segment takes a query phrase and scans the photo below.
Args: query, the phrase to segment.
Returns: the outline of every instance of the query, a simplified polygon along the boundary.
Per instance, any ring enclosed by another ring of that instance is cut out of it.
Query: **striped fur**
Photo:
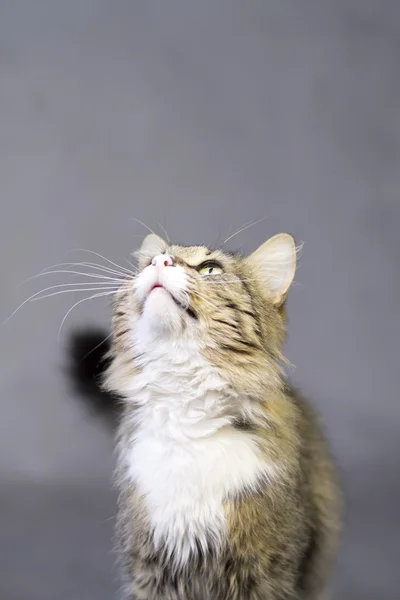
[[[340,529],[340,493],[329,451],[312,408],[289,385],[282,370],[285,323],[284,299],[294,274],[296,251],[291,237],[282,233],[247,258],[206,248],[170,245],[153,235],[147,237],[138,256],[140,271],[116,298],[113,321],[113,336],[104,386],[122,398],[123,408],[118,437],[118,484],[120,492],[117,539],[127,598],[153,600],[320,600],[326,589]]]

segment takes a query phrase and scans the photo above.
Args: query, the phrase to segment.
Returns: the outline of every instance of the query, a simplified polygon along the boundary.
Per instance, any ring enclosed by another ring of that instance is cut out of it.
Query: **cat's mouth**
[[[193,309],[189,306],[185,304],[182,303],[174,294],[167,289],[161,284],[157,283],[152,286],[148,295],[150,295],[154,290],[159,288],[165,291],[181,309],[185,311],[190,317],[197,320],[198,319],[197,315]]]

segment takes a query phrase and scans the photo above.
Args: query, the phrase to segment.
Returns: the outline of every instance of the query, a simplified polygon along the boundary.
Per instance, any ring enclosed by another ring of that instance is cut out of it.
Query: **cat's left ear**
[[[265,281],[265,291],[270,299],[276,306],[280,306],[284,301],[295,274],[296,266],[296,245],[292,236],[287,233],[282,233],[274,236],[261,245],[257,250],[250,255],[248,259],[255,268],[259,278]]]

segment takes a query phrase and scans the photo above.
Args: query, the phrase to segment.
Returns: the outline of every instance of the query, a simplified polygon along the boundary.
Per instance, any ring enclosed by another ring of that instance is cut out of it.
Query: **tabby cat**
[[[197,246],[171,245],[152,233],[146,237],[138,253],[138,272],[123,284],[115,298],[112,341],[101,375],[103,389],[120,399],[117,481],[120,494],[117,524],[117,542],[127,600],[321,600],[327,598],[327,585],[337,547],[341,511],[340,492],[333,463],[313,410],[288,382],[282,370],[285,333],[285,299],[296,269],[296,246],[290,234],[275,235],[248,257]]]

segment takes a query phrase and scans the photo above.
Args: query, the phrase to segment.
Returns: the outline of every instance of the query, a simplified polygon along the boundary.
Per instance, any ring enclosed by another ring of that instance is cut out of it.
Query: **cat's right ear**
[[[151,233],[145,237],[141,246],[139,250],[135,254],[138,261],[138,265],[140,270],[146,267],[151,261],[154,256],[161,254],[167,249],[168,245],[162,238],[155,234]]]
[[[282,305],[294,277],[296,266],[296,256],[298,249],[292,236],[287,233],[282,233],[272,237],[259,247],[248,259],[257,270],[259,281],[265,283],[265,290],[270,300],[278,307]]]

